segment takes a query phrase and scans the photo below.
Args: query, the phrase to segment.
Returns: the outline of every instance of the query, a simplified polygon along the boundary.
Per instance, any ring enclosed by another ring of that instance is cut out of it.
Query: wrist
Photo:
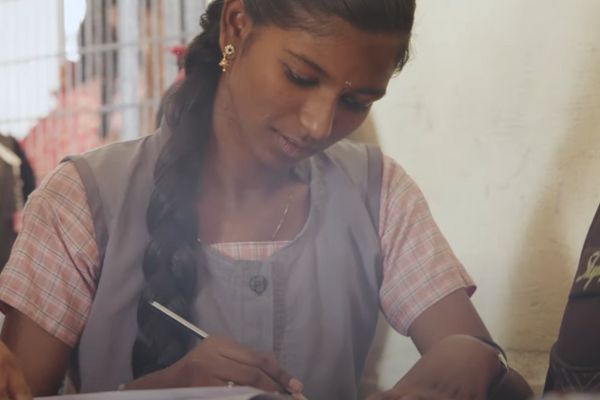
[[[495,353],[493,357],[493,364],[495,373],[493,373],[488,387],[488,393],[493,393],[503,382],[508,374],[510,369],[505,351],[496,343],[492,340],[486,337],[480,336],[472,336],[485,345]]]

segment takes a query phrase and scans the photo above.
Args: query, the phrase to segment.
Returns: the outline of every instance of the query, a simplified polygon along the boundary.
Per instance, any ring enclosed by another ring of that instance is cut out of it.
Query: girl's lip
[[[284,138],[292,143],[296,146],[300,148],[304,148],[306,146],[303,146],[296,140],[291,137],[290,137],[286,135],[282,135]]]
[[[299,143],[285,135],[279,134],[280,141],[281,147],[284,153],[288,156],[292,158],[298,158],[307,152],[307,148],[298,144]]]

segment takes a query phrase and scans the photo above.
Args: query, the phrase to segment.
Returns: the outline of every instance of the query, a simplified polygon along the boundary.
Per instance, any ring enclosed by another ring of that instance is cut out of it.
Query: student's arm
[[[18,361],[26,381],[34,396],[44,396],[56,394],[65,376],[71,351],[70,347],[46,332],[30,319],[18,311],[11,309],[6,314],[1,337]]]
[[[35,395],[55,394],[63,378],[70,349],[74,347],[84,327],[95,291],[99,259],[94,234],[94,227],[84,188],[73,165],[69,163],[63,163],[30,196],[24,211],[23,225],[12,251],[11,256],[0,275],[0,301],[6,314],[2,335],[7,345],[15,354]]]
[[[394,329],[403,334],[410,336],[423,356],[408,373],[399,381],[394,390],[372,397],[372,399],[396,399],[402,394],[411,393],[426,399],[471,399],[485,399],[489,386],[503,369],[496,350],[472,336],[491,337],[467,296],[476,288],[463,266],[454,254],[434,220],[423,195],[412,179],[390,158],[384,156],[383,165],[379,231],[383,258],[383,278],[380,290],[380,300],[382,311]],[[531,392],[525,382],[511,371],[499,391],[507,388],[512,394],[501,398],[514,400],[526,397]]]
[[[6,346],[0,341],[0,398],[6,398],[20,400],[31,400],[31,392],[20,369],[17,361],[14,356]]]
[[[475,399],[482,400],[487,399],[489,388],[495,389],[490,394],[492,399],[505,399],[518,400],[531,398],[532,391],[524,380],[512,369],[496,388],[492,388],[497,379],[503,375],[503,368],[498,358],[498,351],[474,336],[481,336],[489,339],[490,335],[470,301],[465,291],[459,290],[445,297],[422,313],[410,327],[409,334],[422,356],[409,372],[401,378],[392,390],[372,396],[369,400],[382,399],[398,399],[408,395],[418,395],[425,399],[446,398],[460,400]]]
[[[453,335],[460,334],[483,337],[491,339],[490,335],[466,293],[461,290],[450,295],[431,307],[416,319],[409,330],[409,334],[421,354],[425,354],[436,345]],[[533,394],[529,386],[518,373],[510,368],[509,372],[492,394],[492,398],[517,400],[530,398]],[[497,351],[478,339],[472,340],[467,337],[456,341],[460,343],[452,354],[461,354],[467,358],[472,357],[491,359],[491,363],[496,377],[497,371],[502,369],[497,356]],[[443,366],[448,369],[452,369],[452,363]]]

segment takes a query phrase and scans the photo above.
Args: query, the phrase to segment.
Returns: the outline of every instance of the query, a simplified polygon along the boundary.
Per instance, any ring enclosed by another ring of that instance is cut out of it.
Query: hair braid
[[[221,54],[219,44],[219,22],[223,0],[215,0],[201,19],[203,33],[194,39],[188,49],[185,63],[186,77],[166,101],[166,123],[173,131],[158,158],[154,173],[154,185],[146,215],[146,223],[150,238],[143,260],[144,286],[137,308],[138,334],[132,351],[132,365],[135,378],[170,365],[183,356],[190,347],[191,337],[173,326],[149,307],[149,302],[155,300],[188,319],[195,295],[197,278],[196,241],[198,233],[197,213],[195,203],[200,175],[202,151],[212,127],[213,104],[220,73],[218,62]]]

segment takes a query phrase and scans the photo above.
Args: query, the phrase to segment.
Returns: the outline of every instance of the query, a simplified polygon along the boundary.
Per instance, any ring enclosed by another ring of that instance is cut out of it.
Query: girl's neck
[[[236,139],[224,132],[217,135],[212,135],[207,147],[204,157],[203,173],[201,178],[203,187],[208,187],[212,190],[217,190],[226,196],[240,199],[249,196],[268,196],[282,189],[294,180],[291,168],[275,169],[262,163],[251,153],[237,143]]]
[[[211,189],[220,191],[223,195],[235,198],[242,198],[248,195],[253,196],[259,195],[267,196],[284,188],[294,179],[291,173],[291,166],[276,168],[261,161],[244,143],[244,136],[240,134],[242,128],[236,118],[231,117],[236,115],[230,94],[222,84],[218,88],[215,100],[213,119],[213,129],[203,159],[202,185]]]

